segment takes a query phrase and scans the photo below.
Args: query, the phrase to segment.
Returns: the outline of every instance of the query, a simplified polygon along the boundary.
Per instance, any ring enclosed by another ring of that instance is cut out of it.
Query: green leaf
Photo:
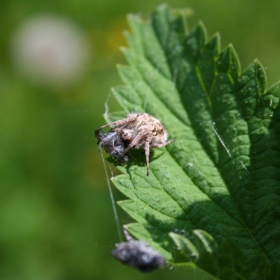
[[[280,257],[280,155],[279,143],[280,129],[279,82],[266,91],[266,77],[263,67],[256,59],[242,73],[237,55],[231,45],[220,51],[220,35],[215,35],[208,41],[205,27],[201,22],[192,32],[188,33],[184,10],[174,10],[165,5],[158,7],[149,21],[145,21],[141,17],[132,15],[128,18],[133,33],[126,33],[129,49],[122,49],[130,66],[118,66],[124,85],[113,89],[114,94],[126,113],[133,111],[138,112],[146,112],[161,120],[170,135],[175,141],[164,149],[154,149],[150,159],[150,175],[146,176],[144,154],[140,151],[132,151],[132,161],[126,166],[118,166],[123,174],[112,178],[115,185],[129,199],[118,203],[137,223],[128,225],[129,232],[138,239],[144,239],[161,252],[170,263],[192,264],[221,279],[274,279],[280,272],[276,262]],[[178,254],[174,254],[174,245]]]

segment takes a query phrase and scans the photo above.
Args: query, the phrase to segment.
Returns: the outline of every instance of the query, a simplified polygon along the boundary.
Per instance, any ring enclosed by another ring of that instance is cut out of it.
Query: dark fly
[[[98,140],[97,145],[98,143],[98,146],[104,149],[106,153],[110,154],[113,158],[119,162],[123,163],[127,163],[130,159],[129,155],[126,151],[126,143],[123,141],[118,132],[112,131],[107,132],[105,133],[100,129],[99,129],[95,131],[95,136]]]
[[[127,241],[116,244],[115,248],[111,253],[114,258],[125,264],[138,269],[144,272],[149,272],[162,267],[165,266],[166,262],[162,255],[158,252],[149,246],[145,241],[141,240],[136,240],[129,236],[128,232],[125,229],[124,233],[127,238]]]

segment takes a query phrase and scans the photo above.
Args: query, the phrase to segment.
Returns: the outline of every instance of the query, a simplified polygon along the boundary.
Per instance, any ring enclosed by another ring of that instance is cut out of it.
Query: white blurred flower
[[[39,16],[23,23],[16,32],[12,41],[12,57],[17,68],[22,72],[34,80],[46,84],[53,86],[70,86],[76,83],[85,70],[89,54],[85,38],[80,30],[72,23],[64,19],[52,16]]]

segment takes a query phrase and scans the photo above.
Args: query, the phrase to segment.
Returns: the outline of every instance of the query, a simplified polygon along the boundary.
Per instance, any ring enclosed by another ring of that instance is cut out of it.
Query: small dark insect
[[[98,140],[97,145],[102,148],[116,160],[119,162],[123,162],[127,163],[128,162],[130,158],[127,152],[126,151],[126,146],[124,142],[121,138],[119,134],[116,132],[111,131],[107,133],[104,133],[99,129],[95,131],[95,136]]]
[[[159,252],[156,251],[148,245],[145,241],[141,240],[136,240],[131,237],[125,231],[125,235],[130,237],[127,237],[128,241],[124,242],[118,243],[115,248],[111,253],[114,258],[125,264],[138,269],[143,272],[150,272],[156,269],[163,267],[166,263],[165,259],[161,256]]]
[[[120,137],[123,142],[123,146],[125,147],[123,155],[126,155],[128,151],[132,148],[136,149],[143,148],[145,149],[146,162],[147,170],[147,175],[149,175],[149,157],[151,148],[159,148],[164,147],[170,144],[174,139],[168,140],[168,135],[166,130],[159,120],[152,116],[148,114],[144,113],[139,114],[135,113],[129,113],[125,119],[116,121],[102,126],[96,131],[100,131],[107,126],[111,127],[110,132],[117,132],[118,136],[113,137]]]

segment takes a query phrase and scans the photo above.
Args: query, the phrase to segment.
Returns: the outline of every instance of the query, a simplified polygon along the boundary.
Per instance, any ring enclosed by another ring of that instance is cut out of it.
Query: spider
[[[129,156],[125,151],[125,145],[119,134],[116,132],[112,132],[104,133],[99,129],[95,131],[95,136],[98,140],[97,144],[100,148],[101,147],[109,154],[119,162],[128,162],[129,160]]]
[[[133,148],[137,149],[141,148],[145,149],[146,164],[147,170],[147,177],[149,174],[149,156],[151,148],[160,148],[165,146],[171,143],[175,139],[168,140],[167,142],[168,135],[165,129],[159,120],[152,116],[146,113],[129,113],[125,119],[116,121],[102,126],[98,129],[101,130],[106,127],[111,127],[110,132],[117,132],[121,139],[124,143],[125,149],[120,157],[125,156],[130,149]]]

